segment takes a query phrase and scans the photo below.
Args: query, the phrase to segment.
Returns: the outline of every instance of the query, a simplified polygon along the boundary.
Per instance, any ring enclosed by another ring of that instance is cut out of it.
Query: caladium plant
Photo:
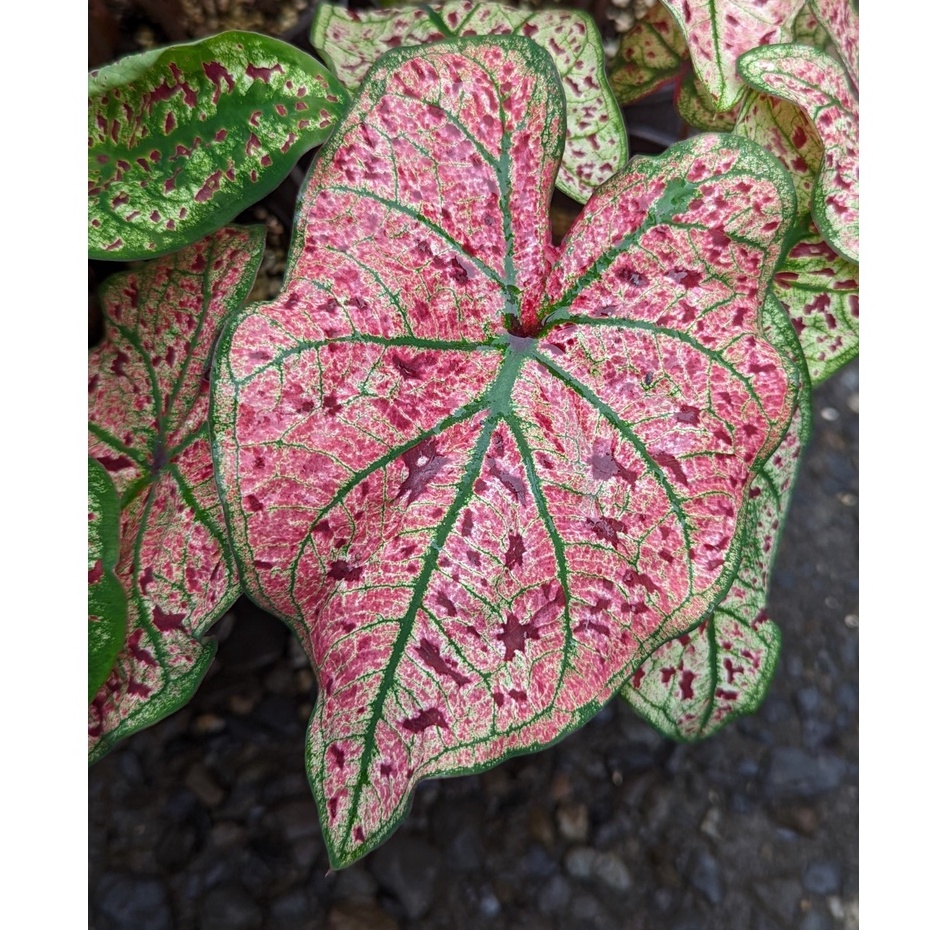
[[[89,219],[92,255],[107,258],[163,255],[106,282],[107,337],[90,357],[89,616],[92,643],[90,757],[183,704],[200,682],[216,646],[204,634],[240,591],[288,623],[310,656],[320,687],[307,738],[307,768],[332,865],[343,867],[381,843],[403,818],[420,779],[475,771],[555,742],[620,693],[661,731],[681,740],[702,737],[759,705],[775,666],[780,635],[765,613],[766,589],[809,422],[809,390],[858,351],[858,254],[853,191],[858,155],[837,131],[857,132],[857,22],[841,0],[770,0],[764,11],[786,43],[755,50],[740,23],[753,6],[733,0],[662,7],[645,46],[628,45],[624,79],[641,90],[677,74],[679,109],[729,133],[696,136],[655,157],[628,160],[625,127],[607,83],[600,40],[591,18],[569,11],[540,12],[462,1],[367,12],[321,5],[310,35],[334,74],[287,46],[240,32],[135,57],[91,75]],[[272,302],[245,304],[263,249],[255,229],[222,225],[281,180],[300,154],[323,140],[300,196],[284,285]],[[558,248],[550,235],[549,202],[556,185],[586,205]],[[738,37],[708,71],[699,67],[707,11]],[[817,95],[802,88],[813,69],[825,78]],[[826,57],[827,37],[845,65]]]

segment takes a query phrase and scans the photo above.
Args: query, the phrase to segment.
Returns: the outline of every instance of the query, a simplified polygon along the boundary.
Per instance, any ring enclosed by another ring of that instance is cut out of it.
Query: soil
[[[774,681],[761,709],[700,744],[682,745],[663,739],[617,699],[587,725],[545,752],[513,759],[483,774],[421,784],[408,819],[376,853],[337,874],[329,869],[303,764],[305,726],[314,702],[314,680],[306,659],[281,623],[242,599],[215,628],[220,644],[214,665],[192,702],[173,716],[125,741],[89,771],[89,925],[94,930],[434,930],[469,928],[499,930],[825,930],[858,928],[858,364],[853,362],[814,393],[815,420],[773,576],[768,613],[783,629],[782,651]],[[258,17],[244,27],[277,34],[306,30],[307,3],[91,0],[92,65],[144,47],[238,26],[226,16]],[[294,195],[285,189],[242,217],[268,223],[271,243],[258,296],[271,296],[280,278]],[[681,132],[660,97],[638,150],[649,151],[647,137]],[[642,110],[627,114],[628,123],[645,125]],[[94,263],[96,279],[118,267]]]

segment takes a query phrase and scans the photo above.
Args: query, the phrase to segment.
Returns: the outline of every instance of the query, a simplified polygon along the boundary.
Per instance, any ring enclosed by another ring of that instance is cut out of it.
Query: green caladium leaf
[[[228,32],[204,40],[134,55],[89,75],[89,254],[94,258],[117,259],[147,258],[175,250],[216,229],[278,186],[302,154],[321,142],[347,103],[347,94],[332,75],[314,59],[287,43],[252,33]]]
[[[88,702],[93,698],[108,676],[125,638],[126,628],[126,593],[115,573],[119,550],[120,505],[113,483],[103,466],[90,457],[88,464]]]
[[[374,61],[391,48],[429,43],[458,36],[504,35],[513,34],[527,36],[550,53],[559,73],[566,103],[567,130],[562,160],[556,183],[565,194],[584,204],[592,192],[624,164],[628,156],[626,132],[623,119],[607,80],[601,39],[593,19],[581,11],[562,9],[533,11],[496,3],[455,0],[446,3],[428,4],[382,10],[348,10],[329,3],[321,3],[311,28],[311,42],[346,86],[356,88]]]
[[[777,450],[752,482],[749,494],[748,539],[734,584],[709,617],[695,630],[660,646],[623,686],[620,694],[652,725],[669,738],[691,741],[707,737],[739,716],[755,711],[765,696],[776,667],[781,633],[765,612],[768,581],[777,553],[781,529],[795,481],[799,459],[810,432],[810,386],[806,386],[792,424]],[[768,318],[775,326],[791,328],[784,316],[778,324],[779,311],[769,311]],[[796,341],[793,355],[801,355]],[[778,342],[778,333],[766,332]]]
[[[748,83],[759,91],[776,96],[796,105],[808,116],[819,134],[824,148],[823,161],[814,186],[811,209],[817,227],[831,247],[849,261],[858,262],[859,242],[858,224],[859,202],[858,177],[859,145],[858,102],[841,65],[824,53],[803,45],[792,44],[753,50],[742,56],[739,64],[740,72]]]
[[[718,132],[730,131],[734,127],[740,106],[739,103],[729,110],[721,112],[716,109],[708,91],[693,72],[684,77],[678,87],[675,99],[676,108],[681,118],[691,126],[703,131]]]
[[[319,153],[304,190],[283,290],[275,302],[244,308],[220,340],[212,394],[217,474],[247,593],[291,624],[314,662],[321,688],[308,733],[307,765],[332,865],[345,866],[380,843],[399,823],[421,778],[481,770],[510,755],[547,746],[594,715],[660,642],[694,627],[731,584],[739,561],[750,484],[760,463],[780,444],[795,405],[794,367],[762,334],[759,310],[795,208],[790,180],[772,156],[741,138],[705,135],[675,146],[659,159],[638,158],[595,192],[558,250],[550,242],[548,209],[564,132],[564,105],[553,60],[531,41],[512,35],[390,51],[372,67],[353,106]]]
[[[757,47],[789,42],[793,39],[792,25],[805,0],[662,0],[687,38],[688,46],[695,71],[707,89],[718,111],[726,111],[733,107],[744,92],[744,86],[737,68],[737,60],[742,53]]]
[[[858,89],[859,75],[859,25],[858,4],[852,0],[809,0],[810,6],[816,18],[822,25],[829,36],[838,55],[845,66],[849,77],[854,87]],[[799,41],[822,48],[820,44],[807,41],[798,36]]]
[[[611,86],[618,102],[623,106],[633,103],[667,83],[679,80],[684,72],[688,56],[686,39],[673,16],[663,4],[656,3],[621,37],[616,55],[610,67],[609,76]]]
[[[812,9],[810,0],[808,0],[799,12],[792,26],[793,41],[825,51],[831,46],[830,36]]]
[[[773,292],[784,304],[798,333],[813,383],[819,384],[858,353],[858,266],[839,256],[824,239],[811,219],[810,211],[815,181],[823,160],[823,147],[815,127],[802,110],[787,101],[753,92],[741,112],[735,132],[760,144],[782,161],[794,181],[798,198],[799,220],[788,253],[773,280]]]
[[[216,647],[202,636],[241,591],[216,491],[207,425],[209,372],[215,338],[228,313],[246,298],[263,253],[264,229],[232,226],[180,251],[107,280],[100,296],[107,326],[105,338],[89,357],[89,452],[110,474],[121,502],[121,548],[116,573],[129,595],[127,635],[112,672],[91,701],[89,729],[90,759],[99,758],[121,738],[173,712],[189,699],[206,671]]]

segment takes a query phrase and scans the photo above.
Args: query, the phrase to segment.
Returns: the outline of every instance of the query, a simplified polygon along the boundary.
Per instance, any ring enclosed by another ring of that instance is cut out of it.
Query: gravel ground
[[[222,643],[210,674],[190,706],[123,743],[89,772],[90,924],[92,930],[434,930],[469,928],[499,930],[826,930],[858,926],[858,367],[853,363],[815,392],[815,427],[783,537],[768,612],[783,628],[782,658],[762,709],[701,744],[677,745],[659,736],[617,699],[583,728],[546,752],[513,759],[484,774],[421,784],[410,817],[376,853],[339,873],[330,872],[303,767],[304,728],[313,700],[313,676],[282,624],[242,600],[218,628]]]

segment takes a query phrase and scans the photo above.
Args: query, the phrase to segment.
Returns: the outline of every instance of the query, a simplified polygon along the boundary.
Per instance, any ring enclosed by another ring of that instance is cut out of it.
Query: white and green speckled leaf
[[[609,70],[610,83],[618,102],[623,106],[633,103],[667,83],[677,80],[683,73],[688,56],[687,42],[676,21],[664,5],[658,2],[621,37],[617,52]]]
[[[108,676],[125,638],[127,603],[126,593],[115,573],[119,550],[120,504],[112,481],[103,466],[90,457],[88,463],[88,696],[90,702]]]
[[[111,672],[92,699],[89,710],[89,750],[92,761],[105,754],[116,741],[176,710],[190,698],[206,671],[216,647],[203,634],[239,595],[240,586],[217,493],[207,424],[209,376],[215,339],[228,314],[245,300],[260,264],[265,228],[229,226],[188,247],[106,280],[100,295],[106,323],[105,339],[88,356],[89,453],[106,469],[120,498],[120,550],[116,573],[128,596],[127,635]]]
[[[723,600],[697,628],[660,646],[637,670],[621,690],[621,695],[661,733],[676,740],[691,741],[709,736],[739,716],[755,711],[767,692],[778,659],[780,632],[766,614],[767,588],[799,462],[810,431],[810,387],[808,383],[800,398],[798,409],[781,444],[751,484],[748,535],[737,576]],[[768,305],[769,338],[778,339],[772,329],[781,328],[786,341],[791,328],[782,313]],[[792,354],[800,352],[795,339]]]
[[[205,39],[128,57],[89,74],[88,143],[88,188],[89,256],[96,258],[125,260],[153,257],[182,247],[217,229],[276,187],[306,150],[320,143],[347,103],[347,94],[330,73],[306,53],[279,40],[247,32],[228,32]]]
[[[675,98],[675,105],[680,117],[691,126],[703,131],[716,132],[730,131],[734,127],[739,109],[739,103],[729,110],[721,112],[716,109],[710,95],[698,76],[692,72],[684,77],[678,87]]]
[[[560,76],[566,103],[566,129],[564,149],[556,185],[569,196],[584,204],[593,191],[623,166],[628,158],[627,137],[623,119],[606,76],[602,40],[593,19],[585,13],[570,9],[528,10],[493,2],[478,3],[471,0],[454,0],[445,3],[425,4],[380,10],[349,10],[322,2],[311,27],[311,42],[346,87],[356,88],[378,56],[395,47],[420,45],[459,36],[521,35],[533,40],[551,55]]]
[[[759,91],[787,100],[802,110],[814,125],[823,145],[823,160],[816,178],[812,195],[811,210],[817,228],[833,249],[849,261],[859,263],[859,134],[858,101],[842,65],[822,51],[798,44],[756,48],[742,56],[739,63],[740,72],[748,83]]]
[[[671,12],[686,37],[693,66],[708,91],[716,109],[726,111],[734,106],[744,91],[743,81],[737,70],[737,62],[741,54],[757,47],[790,42],[793,38],[792,25],[805,0],[661,0]]]

